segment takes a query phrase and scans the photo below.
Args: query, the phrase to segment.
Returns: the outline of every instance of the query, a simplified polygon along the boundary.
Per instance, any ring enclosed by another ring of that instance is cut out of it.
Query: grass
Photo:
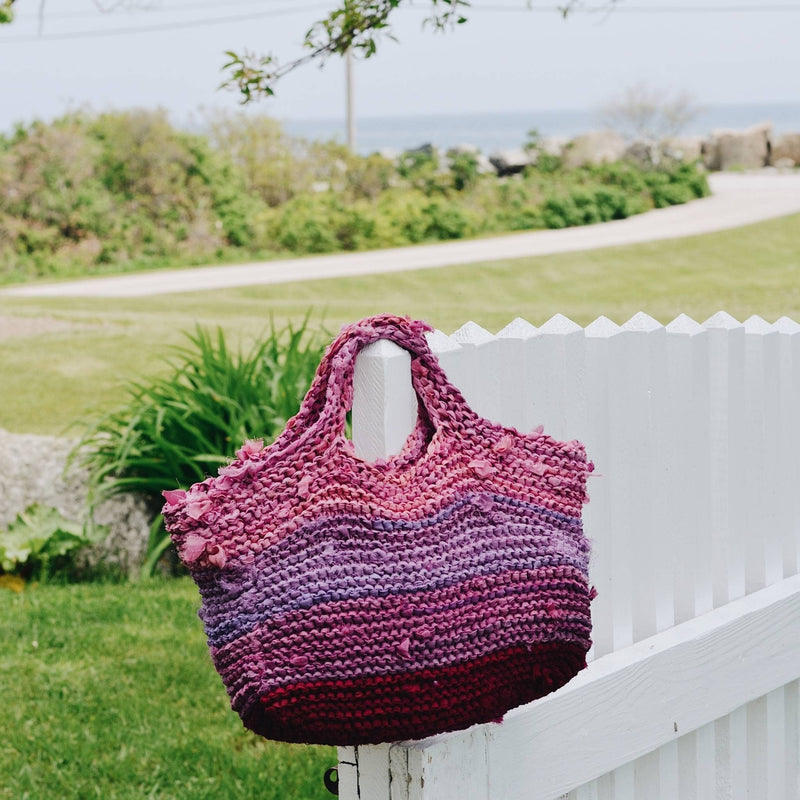
[[[195,615],[199,597],[190,579],[123,585],[40,586],[18,595],[0,589],[0,628],[3,632],[3,649],[0,661],[0,727],[4,732],[0,745],[0,797],[16,800],[48,798],[117,800],[151,798],[198,800],[202,798],[278,800],[320,800],[330,796],[323,786],[323,772],[337,762],[333,748],[296,746],[267,742],[246,731],[228,705],[227,695],[209,659],[201,624]]]
[[[800,214],[729,231],[668,241],[599,250],[402,273],[131,299],[28,299],[0,297],[0,314],[49,316],[93,325],[73,332],[4,340],[0,349],[0,384],[3,388],[0,426],[12,431],[63,434],[71,422],[93,410],[104,411],[122,400],[121,387],[127,380],[162,369],[159,356],[195,324],[218,325],[245,342],[268,330],[271,317],[278,326],[289,320],[300,322],[309,309],[316,310],[311,322],[335,332],[341,324],[383,310],[423,317],[448,333],[470,319],[495,332],[518,315],[538,325],[558,311],[585,325],[601,313],[621,323],[641,309],[665,323],[683,312],[701,321],[722,308],[742,320],[755,312],[771,321],[782,315],[800,318]]]

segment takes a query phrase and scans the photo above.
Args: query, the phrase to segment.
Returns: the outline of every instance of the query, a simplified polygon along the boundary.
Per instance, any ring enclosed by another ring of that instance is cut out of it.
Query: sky
[[[563,21],[554,8],[559,0],[473,0],[467,23],[444,35],[421,29],[431,2],[417,0],[396,12],[395,34],[399,42],[385,41],[374,58],[354,66],[355,108],[362,116],[600,108],[637,82],[671,92],[688,91],[700,104],[759,103],[800,103],[800,0],[773,3],[757,0],[620,0],[612,13],[578,13]],[[299,55],[305,30],[338,3],[307,0],[16,0],[17,20],[0,28],[0,131],[9,131],[14,122],[50,119],[69,110],[163,106],[180,125],[200,108],[238,108],[237,94],[219,90],[226,50],[270,52],[284,61]],[[344,117],[345,85],[343,61],[335,57],[322,68],[305,66],[280,82],[277,97],[257,104],[251,110],[287,120]],[[39,36],[39,10],[43,1],[43,27]],[[604,0],[586,0],[586,6],[600,6]]]

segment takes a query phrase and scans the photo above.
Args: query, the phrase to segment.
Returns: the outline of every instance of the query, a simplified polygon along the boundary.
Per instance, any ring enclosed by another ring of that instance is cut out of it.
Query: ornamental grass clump
[[[160,493],[165,489],[186,488],[212,474],[229,461],[243,441],[258,437],[269,443],[297,411],[324,351],[323,334],[310,331],[307,317],[300,326],[274,327],[248,349],[230,347],[221,328],[211,332],[200,327],[187,335],[188,344],[177,347],[166,360],[170,370],[166,375],[129,383],[126,402],[90,425],[71,457],[89,471],[91,508],[111,496],[126,492],[144,495],[155,517],[143,572],[150,572],[169,543],[158,513],[163,501]]]

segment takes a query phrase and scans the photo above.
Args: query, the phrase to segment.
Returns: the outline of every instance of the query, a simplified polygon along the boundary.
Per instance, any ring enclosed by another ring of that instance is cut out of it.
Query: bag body
[[[245,726],[266,738],[295,742],[346,745],[415,739],[501,718],[507,710],[558,689],[583,667],[590,640],[589,546],[580,524],[588,474],[593,469],[580,442],[558,442],[538,430],[527,435],[478,417],[449,382],[425,340],[426,324],[383,314],[346,327],[328,349],[299,412],[270,447],[247,441],[233,463],[188,491],[165,492],[165,523],[203,598],[201,611],[212,659]],[[399,455],[372,463],[359,458],[345,436],[345,416],[351,404],[354,361],[362,347],[385,337],[410,351],[412,381],[419,403],[418,423]]]

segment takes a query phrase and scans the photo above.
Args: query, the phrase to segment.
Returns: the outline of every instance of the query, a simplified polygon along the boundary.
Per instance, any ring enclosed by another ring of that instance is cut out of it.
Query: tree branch
[[[16,0],[0,0],[0,24],[10,23],[14,17],[14,12],[12,7],[15,1]]]
[[[392,30],[390,17],[401,6],[410,5],[411,0],[341,0],[341,5],[317,22],[306,33],[303,46],[310,52],[297,59],[281,64],[273,54],[262,55],[246,52],[239,54],[227,50],[228,61],[222,68],[229,73],[221,88],[233,89],[241,94],[243,104],[255,99],[274,95],[276,85],[282,77],[299,67],[314,61],[323,64],[331,55],[343,55],[349,51],[366,59],[376,54],[381,38],[396,40]],[[439,32],[451,30],[467,21],[465,13],[470,6],[469,0],[430,0],[431,14],[423,20],[423,27],[430,27]],[[583,4],[585,0],[567,0],[553,7],[564,19]],[[604,0],[605,5],[611,7],[619,0]],[[532,0],[525,0],[527,7],[532,9]]]

